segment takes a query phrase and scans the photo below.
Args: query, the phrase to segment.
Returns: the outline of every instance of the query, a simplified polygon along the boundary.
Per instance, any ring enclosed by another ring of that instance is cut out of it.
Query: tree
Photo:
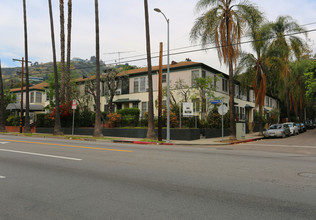
[[[64,22],[65,24],[64,13],[64,0],[59,0],[60,14],[60,35],[61,53],[61,71],[60,90],[60,101],[61,103],[65,103],[65,30],[64,32],[65,27]]]
[[[5,118],[4,111],[5,113],[4,98],[4,92],[3,83],[2,74],[1,59],[0,62],[0,132],[4,132],[6,131],[5,126]]]
[[[184,80],[180,78],[179,80],[175,82],[175,84],[174,89],[179,92],[176,93],[182,97],[181,103],[182,102],[188,102],[190,98],[191,94],[191,87],[187,84],[186,84]]]
[[[207,10],[210,6],[212,8],[201,15],[196,21],[191,31],[190,36],[192,40],[201,39],[202,46],[204,47],[209,43],[214,43],[217,47],[218,56],[220,61],[225,63],[229,68],[229,89],[230,101],[229,105],[230,111],[230,124],[231,140],[236,138],[234,110],[234,88],[233,77],[234,69],[233,65],[236,65],[239,54],[239,52],[241,37],[252,14],[256,14],[259,15],[257,8],[246,1],[239,3],[235,0],[199,0],[196,6],[197,11]]]
[[[238,66],[236,70],[236,74],[240,74],[242,70],[246,68],[246,72],[245,73],[252,83],[253,88],[255,93],[255,106],[258,107],[259,105],[259,134],[263,136],[263,125],[262,120],[263,112],[263,108],[265,100],[267,84],[266,76],[268,67],[269,59],[267,55],[268,47],[269,43],[267,39],[269,34],[269,25],[262,25],[263,19],[262,15],[258,16],[254,14],[251,18],[249,23],[250,29],[249,34],[251,37],[252,43],[252,47],[255,52],[255,55],[251,53],[242,53],[240,61]]]
[[[96,42],[96,103],[95,101],[96,109],[96,115],[95,120],[94,135],[95,137],[99,137],[102,136],[101,125],[101,120],[100,101],[100,56],[99,33],[99,17],[98,4],[98,0],[95,0],[95,14]]]
[[[198,92],[201,104],[202,119],[203,118],[205,118],[206,121],[207,117],[207,98],[210,97],[215,98],[214,93],[216,90],[216,88],[214,86],[213,78],[209,76],[205,77],[198,77],[194,79],[193,89],[194,88],[199,91]]]
[[[270,50],[269,55],[274,57],[273,62],[277,63],[278,68],[278,72],[282,77],[284,81],[287,116],[290,120],[290,91],[288,83],[288,79],[290,75],[290,61],[293,56],[298,60],[300,59],[303,52],[305,46],[302,39],[296,35],[292,35],[288,36],[289,34],[294,33],[303,32],[304,28],[300,27],[290,16],[279,16],[276,21],[270,24],[271,27],[270,32],[271,35],[276,37],[272,42],[269,49]]]
[[[61,135],[63,134],[61,128],[60,118],[59,101],[59,95],[58,76],[57,66],[56,57],[55,39],[54,32],[54,25],[53,20],[52,5],[51,0],[48,0],[49,6],[50,23],[51,29],[52,50],[53,54],[53,65],[54,69],[55,85],[55,101],[56,107],[55,105],[56,111],[55,116],[54,135]]]
[[[26,4],[25,0],[23,0],[24,21],[24,36],[25,54],[25,66],[26,72],[25,76],[26,80],[26,94],[25,113],[25,125],[24,132],[27,133],[31,133],[30,125],[29,108],[29,78],[28,59],[28,50],[27,31],[27,25],[26,8]]]
[[[309,65],[307,70],[305,74],[304,73],[305,81],[305,85],[307,92],[306,91],[306,96],[308,100],[313,101],[315,102],[316,98],[316,63],[315,61],[311,61],[313,62]]]
[[[72,19],[72,0],[68,0],[68,15],[67,34],[67,68],[66,73],[67,77],[66,84],[66,98],[67,102],[71,101],[71,87],[70,83],[71,77],[70,69],[71,65],[71,37]]]
[[[149,99],[148,104],[148,123],[147,138],[152,139],[157,139],[154,128],[154,121],[153,102],[153,95],[152,76],[152,70],[151,57],[150,38],[149,24],[148,5],[148,1],[144,0],[145,17],[146,37],[147,60],[148,72],[148,95]]]
[[[104,89],[104,93],[107,97],[107,106],[108,104],[107,114],[111,113],[113,111],[112,106],[113,108],[113,99],[117,90],[120,86],[123,87],[123,80],[126,78],[123,76],[119,75],[120,71],[123,68],[108,68],[104,70],[104,73],[101,80],[104,84],[103,91]]]

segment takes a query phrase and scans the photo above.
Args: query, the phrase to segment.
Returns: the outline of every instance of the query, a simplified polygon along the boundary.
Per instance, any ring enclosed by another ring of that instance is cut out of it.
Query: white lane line
[[[247,143],[247,145],[260,146],[265,146],[270,147],[268,146],[276,147],[280,147],[295,148],[309,148],[316,149],[316,146],[301,146],[285,145],[269,144],[257,144]]]
[[[65,159],[70,160],[81,161],[82,159],[68,157],[58,156],[52,155],[42,154],[29,152],[19,151],[4,149],[0,149],[0,151],[10,152],[24,154],[39,156],[48,157],[60,159]]]
[[[6,144],[10,142],[8,142],[0,142],[0,144]]]
[[[5,179],[7,177],[3,176],[0,176],[0,179]]]

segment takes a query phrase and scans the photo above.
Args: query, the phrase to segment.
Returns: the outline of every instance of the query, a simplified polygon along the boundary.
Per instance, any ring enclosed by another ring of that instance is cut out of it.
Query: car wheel
[[[282,138],[285,138],[286,137],[285,133],[282,133]]]

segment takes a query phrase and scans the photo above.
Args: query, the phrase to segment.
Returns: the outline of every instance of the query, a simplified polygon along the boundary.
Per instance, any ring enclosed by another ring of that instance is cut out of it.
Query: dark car
[[[304,132],[308,129],[306,129],[306,125],[304,123],[300,123],[303,129],[303,133]]]

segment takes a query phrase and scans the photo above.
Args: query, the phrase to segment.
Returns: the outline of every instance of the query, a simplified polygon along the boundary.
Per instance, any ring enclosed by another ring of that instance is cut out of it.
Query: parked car
[[[313,129],[314,127],[313,121],[311,120],[307,120],[306,119],[305,124],[308,130],[309,129]]]
[[[266,138],[271,137],[280,137],[284,138],[291,135],[289,126],[286,124],[274,124],[270,126],[264,134],[264,135]]]
[[[283,124],[287,124],[289,126],[291,135],[298,135],[299,133],[299,129],[296,125],[296,123],[292,122],[288,122]]]
[[[303,132],[307,131],[306,130],[306,125],[303,123],[301,123],[301,125],[303,128]]]
[[[297,128],[298,126],[299,132],[299,133],[303,133],[304,132],[303,127],[301,124],[302,123],[296,123]]]

